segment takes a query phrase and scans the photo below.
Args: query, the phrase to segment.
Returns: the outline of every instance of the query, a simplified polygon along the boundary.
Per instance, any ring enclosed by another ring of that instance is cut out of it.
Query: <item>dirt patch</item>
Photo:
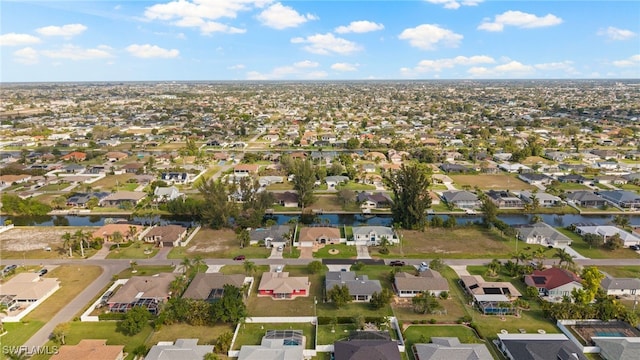
[[[62,246],[63,241],[62,236],[66,233],[73,233],[80,229],[86,229],[81,227],[29,227],[25,228],[15,227],[12,229],[0,234],[0,248],[4,251],[22,251],[41,250],[46,247],[50,247],[54,250],[58,247]]]
[[[222,230],[202,229],[194,236],[191,242],[192,245],[185,252],[194,253],[204,253],[224,251],[228,250],[231,246],[235,246],[236,241],[236,234],[231,230],[226,229]]]

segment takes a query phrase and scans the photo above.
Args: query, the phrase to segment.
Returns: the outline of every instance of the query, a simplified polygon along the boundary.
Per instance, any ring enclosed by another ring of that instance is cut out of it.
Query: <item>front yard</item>
[[[244,255],[248,258],[267,258],[270,254],[270,250],[264,247],[254,246],[246,246],[240,249],[240,243],[235,232],[229,229],[215,230],[206,228],[202,228],[194,237],[186,247],[174,247],[168,254],[168,259],[181,259],[185,257],[192,257],[196,255],[200,255],[206,258],[226,258],[230,259],[238,255]]]

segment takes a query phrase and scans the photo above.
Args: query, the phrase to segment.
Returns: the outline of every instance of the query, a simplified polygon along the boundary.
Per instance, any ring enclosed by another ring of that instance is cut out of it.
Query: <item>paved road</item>
[[[30,346],[40,346],[46,343],[52,331],[59,323],[68,322],[107,286],[111,282],[114,275],[129,267],[129,259],[92,259],[83,260],[63,259],[36,259],[1,261],[2,265],[12,264],[21,265],[42,265],[46,266],[68,264],[97,265],[103,267],[103,273],[92,283],[57,314],[23,345]],[[640,259],[574,259],[576,263],[583,266],[593,265],[598,266],[640,266]],[[250,259],[257,265],[305,265],[315,259]],[[453,266],[474,265],[482,265],[488,263],[489,259],[444,259],[445,264]],[[149,265],[172,265],[177,261],[164,258],[153,258],[149,259],[136,260],[140,266]],[[218,267],[225,265],[239,265],[243,262],[226,259],[205,259],[206,265]],[[418,265],[424,261],[428,262],[432,259],[403,259],[408,265]],[[554,265],[557,260],[550,259],[543,262],[547,265]],[[394,259],[387,259],[386,263]],[[507,258],[500,261],[507,261]]]

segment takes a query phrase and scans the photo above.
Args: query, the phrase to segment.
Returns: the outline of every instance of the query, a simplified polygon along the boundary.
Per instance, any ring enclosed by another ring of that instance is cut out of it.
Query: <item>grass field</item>
[[[270,250],[264,247],[252,246],[247,246],[240,248],[236,233],[229,229],[217,230],[203,228],[196,234],[187,247],[174,247],[168,254],[168,259],[181,259],[185,257],[191,257],[196,255],[200,255],[207,258],[232,258],[238,255],[244,255],[248,258],[267,258],[270,254]]]
[[[158,330],[153,332],[146,342],[150,346],[156,344],[160,341],[174,341],[178,339],[193,338],[198,338],[200,345],[208,344],[211,345],[215,344],[216,339],[223,333],[227,331],[234,332],[234,325],[223,324],[212,326],[193,326],[185,324],[173,324],[171,325],[164,325]]]
[[[307,207],[314,209],[321,209],[324,211],[342,211],[343,209],[342,205],[338,201],[335,195],[316,195],[315,198],[317,200]]]
[[[627,248],[622,248],[614,250],[609,250],[604,248],[594,247],[591,246],[584,241],[581,236],[569,230],[562,228],[557,228],[555,229],[567,236],[572,240],[571,247],[572,248],[585,257],[596,259],[617,259],[640,258],[639,254]]]
[[[364,184],[352,182],[348,182],[348,183],[336,186],[336,190],[344,190],[342,189],[358,191],[367,190],[375,190],[376,188],[374,185]]]
[[[313,256],[318,258],[337,259],[344,259],[355,258],[357,255],[356,247],[343,244],[338,244],[334,245],[327,245],[322,248],[318,249],[318,251],[313,253]],[[332,254],[329,251],[333,249],[338,251],[338,253]]]
[[[640,266],[598,266],[598,269],[605,272],[610,275],[614,277],[623,278],[640,278]]]
[[[160,250],[152,244],[144,244],[137,242],[128,247],[117,248],[113,250],[111,250],[107,256],[107,259],[148,259],[153,257]]]
[[[515,242],[511,239],[507,239],[498,231],[494,229],[490,230],[477,225],[469,225],[452,229],[436,228],[427,228],[423,231],[402,231],[402,246],[396,245],[389,248],[391,252],[387,257],[429,258],[430,257],[453,258],[509,258],[511,253],[515,251]],[[540,245],[531,245],[532,248],[536,248]]]
[[[124,187],[129,179],[135,178],[135,174],[130,174],[126,173],[128,174],[109,175],[102,179],[92,183],[92,188],[95,190],[110,191],[118,186],[118,190],[124,190]]]
[[[449,176],[457,187],[461,188],[468,186],[473,190],[476,186],[483,190],[532,190],[537,188],[518,179],[516,175],[498,174],[476,174],[474,175],[449,175]]]
[[[158,274],[160,273],[173,272],[174,268],[169,265],[160,265],[156,266],[137,266],[134,274],[131,268],[127,268],[117,275],[119,279],[125,279],[130,278],[133,276],[148,276]],[[178,265],[177,261],[175,265]]]

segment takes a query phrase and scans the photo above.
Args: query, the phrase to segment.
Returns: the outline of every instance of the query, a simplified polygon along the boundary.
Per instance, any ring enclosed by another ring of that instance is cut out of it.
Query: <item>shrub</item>
[[[433,318],[429,320],[429,323],[432,324],[436,324],[437,322],[437,320]]]

